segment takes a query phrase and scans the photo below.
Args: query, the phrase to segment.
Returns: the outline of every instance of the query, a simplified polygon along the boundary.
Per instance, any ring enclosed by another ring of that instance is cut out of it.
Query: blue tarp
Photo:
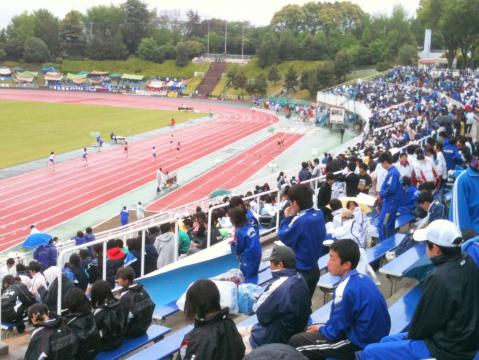
[[[58,68],[57,70],[54,66],[51,66],[47,67],[43,67],[41,70],[41,72],[45,74],[49,72],[58,72]]]

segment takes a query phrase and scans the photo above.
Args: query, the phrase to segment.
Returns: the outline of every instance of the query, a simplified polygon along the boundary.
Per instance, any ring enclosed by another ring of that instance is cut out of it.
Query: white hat
[[[461,233],[455,224],[450,221],[446,220],[435,220],[429,224],[426,228],[417,230],[414,232],[413,237],[415,241],[428,241],[439,246],[446,247],[456,247],[460,245],[455,241],[459,238],[463,238]]]

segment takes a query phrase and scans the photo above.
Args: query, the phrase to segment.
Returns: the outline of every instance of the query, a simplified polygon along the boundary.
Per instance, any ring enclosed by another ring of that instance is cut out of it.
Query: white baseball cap
[[[439,246],[446,247],[456,247],[460,245],[460,242],[456,241],[458,238],[462,238],[462,234],[454,223],[450,221],[440,219],[442,220],[436,220],[430,223],[426,228],[422,229],[416,230],[413,235],[414,240],[420,242],[424,241],[428,241]]]

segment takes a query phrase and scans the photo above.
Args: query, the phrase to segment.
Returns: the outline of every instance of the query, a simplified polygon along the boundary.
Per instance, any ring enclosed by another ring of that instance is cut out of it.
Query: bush
[[[24,50],[23,55],[25,61],[35,63],[41,63],[46,61],[50,58],[50,54],[47,46],[43,40],[35,37],[31,37],[25,40],[24,46]]]
[[[379,62],[376,66],[376,70],[380,72],[385,71],[391,68],[391,64],[387,61],[381,61],[383,62]]]
[[[6,57],[7,54],[6,54],[5,50],[0,48],[0,61],[4,61]]]
[[[187,65],[189,61],[189,50],[184,42],[179,42],[176,47],[176,65],[180,67],[183,67]]]
[[[417,64],[418,58],[418,52],[416,47],[411,45],[405,44],[399,49],[398,54],[398,60],[399,64],[404,65],[412,65]]]
[[[153,38],[149,37],[150,38],[144,38],[141,42],[138,48],[137,53],[140,58],[146,60],[161,63],[164,61],[164,55],[160,47]]]

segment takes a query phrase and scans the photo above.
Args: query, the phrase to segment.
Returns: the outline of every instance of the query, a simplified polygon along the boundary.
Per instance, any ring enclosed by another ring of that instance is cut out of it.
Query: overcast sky
[[[229,20],[248,21],[256,25],[268,25],[274,13],[287,4],[303,4],[311,0],[241,0],[237,1],[225,0],[143,0],[152,8],[171,10],[178,9],[184,14],[189,9],[197,10],[202,18],[216,17]],[[6,27],[13,16],[27,10],[34,10],[40,8],[46,8],[60,18],[73,9],[83,12],[91,6],[98,5],[121,4],[125,0],[13,0],[13,2],[8,1],[8,5],[4,4],[0,13],[0,28]],[[400,3],[407,9],[410,14],[414,15],[420,0],[349,0],[357,4],[366,12],[371,14],[382,13],[390,13],[395,3]]]

